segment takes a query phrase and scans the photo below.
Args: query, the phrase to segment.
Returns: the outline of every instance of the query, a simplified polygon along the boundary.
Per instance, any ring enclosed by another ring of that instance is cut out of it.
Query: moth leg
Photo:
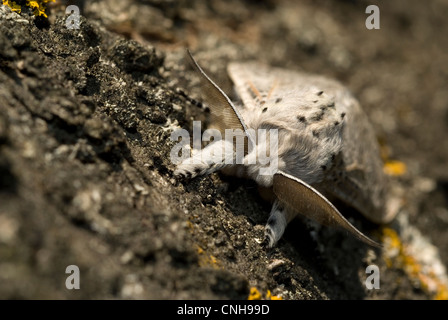
[[[234,152],[233,145],[231,142],[224,140],[221,140],[212,142],[204,148],[199,151],[191,157],[186,159],[179,164],[174,171],[174,176],[192,178],[201,175],[207,175],[219,170],[227,166],[231,166],[235,164],[234,159]]]
[[[280,204],[278,200],[276,200],[273,205],[269,218],[265,227],[265,241],[270,249],[275,245],[282,236],[288,223],[293,219],[296,214],[285,208]]]

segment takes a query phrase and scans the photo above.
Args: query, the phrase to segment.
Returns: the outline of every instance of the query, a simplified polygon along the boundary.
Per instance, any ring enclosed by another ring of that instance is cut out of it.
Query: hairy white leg
[[[269,218],[265,227],[265,240],[269,248],[272,248],[278,241],[282,236],[288,223],[293,219],[296,214],[285,208],[276,200],[273,205]]]
[[[231,166],[235,165],[235,154],[232,141],[220,140],[211,143],[191,157],[186,159],[179,164],[174,172],[175,176],[191,178],[200,175],[207,175],[219,170],[227,166]]]

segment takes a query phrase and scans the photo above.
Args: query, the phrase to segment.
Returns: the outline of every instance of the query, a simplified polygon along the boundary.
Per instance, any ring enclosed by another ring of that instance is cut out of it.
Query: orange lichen
[[[3,5],[9,6],[10,7],[12,11],[19,13],[21,12],[21,6],[17,4],[16,3],[15,1],[3,0]]]
[[[33,14],[36,16],[43,16],[47,19],[47,14],[45,13],[46,5],[49,2],[55,2],[55,0],[39,0],[35,1],[31,0],[27,0],[25,6],[29,7],[33,10]],[[3,5],[9,6],[12,10],[20,14],[22,10],[22,6],[16,3],[15,1],[3,0]]]
[[[271,294],[270,290],[267,290],[266,298],[270,300],[282,300],[284,299],[280,296],[276,296]]]
[[[397,232],[390,228],[382,228],[382,237],[386,252],[390,253],[383,256],[388,268],[394,267],[405,271],[410,279],[416,281],[425,292],[432,294],[434,299],[443,300],[448,300],[448,286],[441,280],[440,280],[433,270],[425,270],[421,264],[415,256],[413,256],[409,249],[401,240]]]
[[[385,162],[383,169],[386,174],[393,176],[400,176],[405,174],[407,170],[407,168],[406,164],[400,161],[393,160],[389,160]]]
[[[250,290],[250,291],[249,295],[248,300],[261,300],[262,297],[260,292],[255,287],[251,287]]]
[[[446,286],[440,286],[437,291],[437,293],[434,298],[436,300],[448,300],[448,290]]]
[[[217,269],[221,268],[220,265],[220,263],[217,258],[212,255],[206,254],[206,252],[199,246],[197,246],[197,252],[199,256],[198,263],[200,267],[213,267],[211,268]]]
[[[248,295],[248,300],[262,300],[263,298],[262,294],[259,292],[257,288],[251,286],[249,296]],[[267,290],[265,297],[266,300],[282,300],[282,297],[280,296],[276,296],[272,295],[270,290]]]
[[[387,174],[393,176],[399,176],[404,175],[407,171],[407,167],[405,163],[397,160],[393,160],[391,156],[391,151],[384,141],[379,141],[380,143],[380,155],[382,160],[384,164],[383,167],[383,171]]]

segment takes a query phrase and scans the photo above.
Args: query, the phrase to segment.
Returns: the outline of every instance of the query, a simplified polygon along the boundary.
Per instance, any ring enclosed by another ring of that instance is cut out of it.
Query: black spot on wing
[[[297,116],[297,120],[302,123],[306,123],[307,122],[305,117],[303,116]]]
[[[267,130],[274,129],[278,130],[279,132],[282,131],[286,131],[290,130],[286,127],[279,125],[278,123],[276,124],[266,121],[264,121],[259,125],[258,129],[263,129]]]
[[[275,102],[276,104],[281,102],[282,100],[282,98],[280,97],[276,99]]]
[[[266,112],[268,108],[266,107],[262,109],[262,113],[265,113]]]
[[[246,91],[250,93],[248,94],[250,94],[252,99],[257,100],[258,100],[258,96],[255,93],[250,87],[250,86],[247,85],[246,87]]]
[[[317,122],[322,120],[325,114],[325,110],[321,110],[320,112],[316,114],[312,117],[309,119],[313,122]]]
[[[320,107],[321,110],[325,110],[329,108],[335,108],[335,102],[331,102],[325,105]]]

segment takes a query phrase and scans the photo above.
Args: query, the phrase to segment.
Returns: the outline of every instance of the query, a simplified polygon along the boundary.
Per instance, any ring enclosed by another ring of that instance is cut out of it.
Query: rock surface
[[[441,0],[427,4],[417,0],[378,4],[381,11],[381,30],[367,30],[365,9],[371,2],[361,1],[211,1],[114,0],[85,3],[79,29],[67,29],[64,5],[52,7],[47,21],[23,12],[19,15],[0,5],[0,284],[0,299],[105,299],[247,299],[255,287],[262,298],[305,299],[413,299],[448,298],[446,268],[448,264],[448,178],[446,163],[448,156],[448,109],[446,20],[447,4]],[[184,58],[184,47],[189,47],[203,67],[230,94],[232,86],[224,70],[228,61],[255,59],[277,66],[317,73],[341,80],[354,92],[373,122],[387,158],[405,162],[408,171],[394,178],[395,187],[405,192],[404,210],[391,226],[376,227],[348,208],[345,212],[357,227],[385,244],[384,250],[371,249],[343,232],[322,228],[298,219],[292,223],[276,248],[267,251],[260,243],[270,206],[262,201],[253,182],[215,174],[185,182],[175,181],[169,155],[174,144],[169,135],[174,128],[191,128],[193,119],[206,119],[194,101],[201,100],[196,78]],[[366,266],[373,264],[379,267],[382,286],[377,290],[366,289]],[[68,290],[65,285],[68,265],[78,265],[81,275],[80,290]]]

